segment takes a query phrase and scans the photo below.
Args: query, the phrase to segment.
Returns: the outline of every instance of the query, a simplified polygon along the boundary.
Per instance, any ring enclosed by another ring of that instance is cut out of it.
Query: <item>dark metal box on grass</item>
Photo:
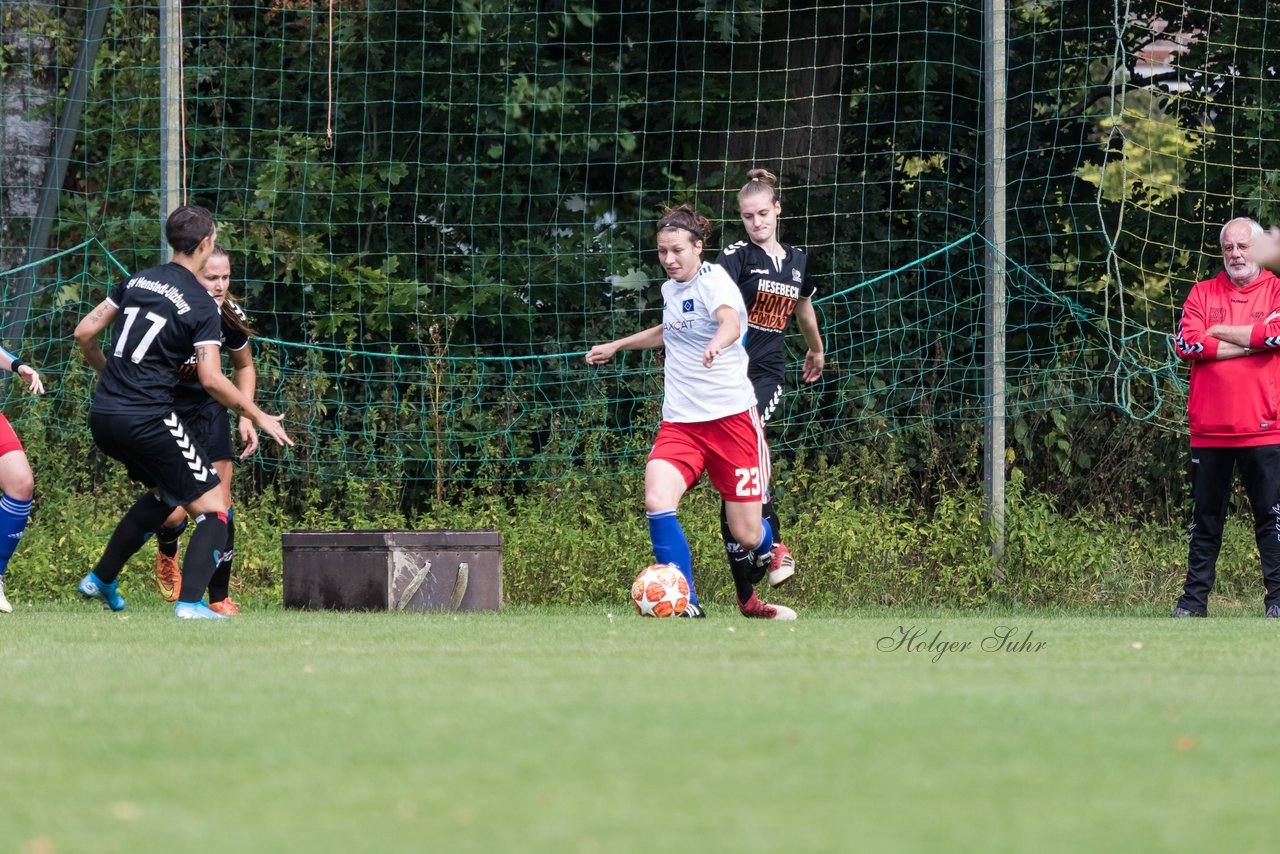
[[[413,611],[456,610],[500,610],[502,598],[502,533],[490,530],[442,530],[408,531],[382,530],[330,531],[305,530],[282,533],[284,607],[310,609]]]

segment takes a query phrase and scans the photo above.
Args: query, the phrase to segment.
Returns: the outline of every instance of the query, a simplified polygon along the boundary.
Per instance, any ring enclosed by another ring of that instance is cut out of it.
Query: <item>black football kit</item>
[[[222,326],[217,303],[188,270],[175,262],[141,272],[118,283],[106,298],[118,311],[111,341],[104,350],[106,365],[94,393],[89,422],[96,442],[104,452],[126,464],[130,477],[157,491],[170,506],[185,505],[218,484],[217,476],[207,464],[207,457],[174,409],[178,370],[199,344],[220,344]]]
[[[733,243],[722,250],[716,261],[738,285],[748,312],[748,325],[745,346],[749,359],[748,375],[755,389],[760,416],[767,424],[780,402],[785,378],[785,335],[798,301],[814,296],[816,289],[807,276],[807,256],[801,248],[783,244],[784,256],[772,256],[753,242],[744,240]]]

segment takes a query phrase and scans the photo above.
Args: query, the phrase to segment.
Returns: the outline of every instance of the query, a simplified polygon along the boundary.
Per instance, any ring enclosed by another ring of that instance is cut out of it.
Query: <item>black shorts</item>
[[[227,408],[211,399],[208,404],[191,409],[178,410],[178,414],[197,443],[207,454],[210,462],[234,459],[235,454]]]
[[[757,402],[756,406],[763,424],[767,424],[777,412],[781,402],[783,390],[783,380],[773,375],[751,377]]]
[[[219,478],[209,465],[207,456],[175,412],[164,415],[107,414],[90,411],[90,428],[96,444],[107,455],[124,463],[130,477],[149,489],[155,489],[166,503],[176,506],[188,504],[219,485]]]

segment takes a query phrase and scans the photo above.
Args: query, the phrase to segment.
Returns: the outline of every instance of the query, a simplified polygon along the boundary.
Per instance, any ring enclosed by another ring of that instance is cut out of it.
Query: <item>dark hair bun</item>
[[[696,241],[706,243],[711,236],[713,228],[709,220],[687,203],[683,203],[677,206],[665,208],[656,228],[658,232],[670,229],[680,229],[690,232]]]

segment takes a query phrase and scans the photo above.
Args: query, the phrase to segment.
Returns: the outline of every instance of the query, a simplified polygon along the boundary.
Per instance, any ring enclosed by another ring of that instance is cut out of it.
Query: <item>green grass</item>
[[[718,606],[705,621],[646,621],[619,608],[511,609],[499,614],[372,615],[255,610],[230,623],[178,623],[167,608],[143,601],[122,615],[62,604],[23,606],[0,623],[0,852],[275,851],[597,852],[1106,851],[1271,850],[1273,755],[1269,734],[1280,699],[1274,624],[1249,614],[1173,622],[1159,613],[805,611],[794,625],[749,622]],[[912,626],[973,647],[944,654],[877,650],[878,640]],[[984,652],[979,645],[999,625],[1046,644],[1039,652]]]

